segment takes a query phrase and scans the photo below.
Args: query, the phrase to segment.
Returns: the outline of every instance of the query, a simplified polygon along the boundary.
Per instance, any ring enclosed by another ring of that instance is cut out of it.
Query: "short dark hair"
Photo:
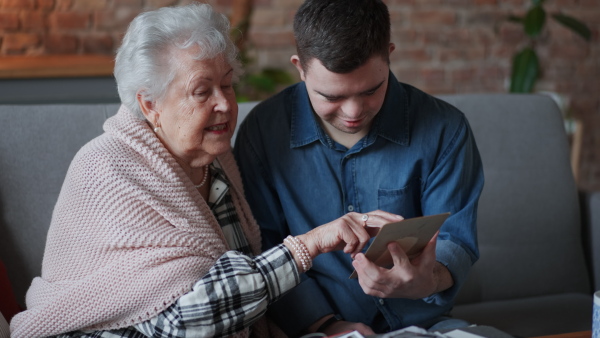
[[[301,6],[294,17],[294,32],[296,40],[297,53],[302,67],[306,72],[308,62],[314,58],[318,59],[330,71],[337,73],[348,73],[363,65],[374,55],[380,55],[389,61],[390,23],[389,13],[386,5],[380,0],[307,0]]]

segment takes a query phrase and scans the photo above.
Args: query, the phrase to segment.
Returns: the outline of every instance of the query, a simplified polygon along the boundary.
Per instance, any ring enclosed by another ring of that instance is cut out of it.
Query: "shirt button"
[[[384,305],[384,300],[383,299],[379,299],[379,301],[380,305]]]
[[[347,209],[348,209],[349,213],[350,212],[354,211],[354,206],[353,205],[349,205]]]

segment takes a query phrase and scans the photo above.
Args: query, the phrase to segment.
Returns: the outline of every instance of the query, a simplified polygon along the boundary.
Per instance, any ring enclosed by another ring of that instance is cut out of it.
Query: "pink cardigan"
[[[127,327],[153,318],[190,290],[194,283],[199,280],[228,248],[219,225],[205,202],[181,168],[144,121],[133,116],[125,107],[121,107],[118,113],[104,123],[105,133],[91,141],[78,152],[69,169],[54,211],[47,239],[41,276],[34,279],[26,297],[27,310],[16,315],[11,323],[12,336],[16,338],[46,336],[77,330],[103,330]],[[260,237],[258,228],[244,199],[240,175],[232,155],[228,152],[218,158],[233,188],[231,192],[242,227],[254,252],[258,254],[260,250]]]

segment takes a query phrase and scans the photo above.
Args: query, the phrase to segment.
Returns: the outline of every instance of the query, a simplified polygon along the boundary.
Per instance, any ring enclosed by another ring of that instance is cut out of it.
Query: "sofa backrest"
[[[467,117],[474,133],[483,162],[485,182],[478,209],[478,232],[480,259],[474,267],[456,302],[464,303],[525,297],[571,292],[591,293],[589,276],[583,251],[578,195],[570,164],[569,146],[561,113],[552,99],[543,95],[491,94],[441,96],[441,98],[462,110]]]
[[[478,95],[452,95],[440,97],[455,105],[465,113],[473,129],[483,160],[486,182],[479,206],[478,235],[481,255],[458,299],[460,303],[513,298],[571,291],[589,292],[589,278],[582,251],[577,193],[569,165],[567,140],[558,108],[549,98],[539,95],[482,94]],[[33,278],[40,275],[44,248],[51,215],[70,162],[81,146],[102,132],[103,121],[117,112],[118,104],[57,104],[53,105],[0,105],[0,124],[3,128],[0,138],[0,259],[5,263],[18,301],[23,307],[25,294]],[[256,103],[241,103],[238,125]]]
[[[554,101],[549,96],[530,94],[458,94],[438,96],[464,112],[472,128],[483,162],[485,183],[478,209],[478,238],[481,257],[473,268],[467,281],[457,299],[458,304],[544,295],[568,292],[590,293],[590,278],[583,252],[578,196],[570,163],[570,151],[561,113]],[[238,123],[244,118],[241,112]]]
[[[75,154],[84,144],[102,132],[102,125],[105,119],[116,112],[118,105],[114,104],[107,105],[0,105],[0,124],[3,128],[0,138],[0,259],[5,263],[15,293],[20,304],[24,305],[24,296],[34,276],[39,276],[47,232],[53,210],[69,165]]]
[[[0,134],[0,260],[4,262],[15,294],[19,303],[23,307],[25,303],[25,294],[33,278],[41,274],[41,267],[47,232],[54,207],[69,165],[77,151],[87,142],[102,133],[102,126],[105,120],[117,112],[119,104],[54,104],[0,105],[0,124],[3,130]],[[255,103],[243,103],[239,105],[240,116],[245,117]]]

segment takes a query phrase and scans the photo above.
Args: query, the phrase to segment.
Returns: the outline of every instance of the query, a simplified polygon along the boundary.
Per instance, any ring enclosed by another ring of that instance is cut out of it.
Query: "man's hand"
[[[363,336],[376,334],[369,326],[362,323],[351,322],[340,320],[332,323],[319,332],[327,334],[327,336],[331,336],[345,332],[357,331],[363,335]],[[309,332],[317,332],[321,325],[334,315],[328,315],[323,317],[311,325],[308,329]]]
[[[450,288],[453,284],[452,278],[447,268],[437,261],[435,252],[438,233],[430,241],[424,249],[422,253],[411,260],[396,242],[388,243],[388,249],[392,256],[394,265],[392,269],[381,268],[367,259],[362,253],[357,255],[352,263],[358,274],[359,283],[366,294],[382,298],[397,298],[420,299]]]
[[[372,335],[376,333],[368,326],[362,323],[351,322],[343,321],[338,321],[333,323],[323,330],[327,336],[331,336],[345,332],[357,331],[364,336]]]

